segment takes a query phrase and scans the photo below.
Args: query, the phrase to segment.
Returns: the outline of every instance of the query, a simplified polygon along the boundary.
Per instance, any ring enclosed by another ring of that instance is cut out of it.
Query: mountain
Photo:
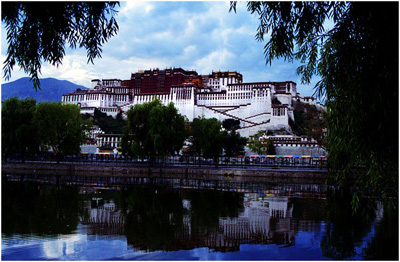
[[[28,77],[24,77],[19,79],[12,82],[6,83],[1,85],[1,95],[2,101],[12,97],[16,97],[22,99],[29,97],[35,98],[37,102],[61,101],[62,95],[68,93],[72,92],[79,88],[83,90],[87,89],[86,87],[79,85],[73,83],[65,80],[60,80],[53,78],[45,78],[40,80],[41,86],[41,90],[34,91],[32,82],[30,82]]]

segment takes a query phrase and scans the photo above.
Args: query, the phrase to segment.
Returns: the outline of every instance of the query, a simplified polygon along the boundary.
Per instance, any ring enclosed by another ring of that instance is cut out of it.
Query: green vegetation
[[[151,102],[136,105],[128,110],[127,115],[127,126],[122,137],[121,146],[123,153],[131,156],[143,158],[148,157],[153,158],[159,156],[164,156],[176,153],[182,148],[184,140],[186,139],[187,135],[185,128],[185,117],[179,114],[172,102],[167,106],[162,105],[160,101],[156,99]]]
[[[234,130],[240,127],[240,123],[238,120],[230,119],[225,119],[222,123],[215,118],[208,118],[198,117],[192,120],[192,130],[190,140],[193,143],[189,150],[193,153],[206,158],[213,158],[216,162],[223,152],[225,156],[232,157],[240,155],[244,155],[244,148],[247,142],[247,138],[241,136]],[[222,126],[226,129],[227,130],[222,130]]]
[[[269,139],[263,139],[261,142],[260,138],[265,135],[265,131],[260,131],[255,135],[250,137],[248,142],[248,146],[251,151],[256,153],[260,155],[266,155],[264,154],[274,155],[276,154],[274,145],[273,144]]]
[[[108,116],[107,114],[102,112],[96,108],[93,115],[87,114],[85,114],[82,116],[84,120],[89,120],[91,121],[93,125],[97,125],[103,131],[107,134],[122,134],[125,126],[126,126],[127,122],[122,117],[122,113],[119,113],[114,119],[112,116]]]
[[[80,146],[85,140],[85,135],[86,126],[82,119],[80,112],[80,108],[77,106],[69,104],[63,105],[60,103],[51,102],[47,103],[42,103],[38,105],[34,113],[33,122],[42,146],[53,148],[52,149],[55,155],[60,153],[67,154],[78,154],[80,151]]]
[[[190,150],[193,153],[206,158],[212,158],[216,161],[221,156],[224,151],[224,156],[233,157],[244,154],[244,148],[247,142],[247,139],[240,136],[235,130],[241,126],[239,120],[229,119],[224,120],[221,127],[221,122],[214,118],[209,119],[198,117],[193,120],[191,135],[190,139],[192,143]],[[222,126],[226,129],[227,130],[222,130]]]
[[[19,100],[16,98],[11,98],[3,102],[2,107],[2,153],[6,158],[7,156],[20,155],[23,160],[26,154],[33,154],[39,152],[39,146],[44,150],[51,148],[55,154],[76,154],[80,152],[80,145],[84,142],[85,136],[85,131],[90,124],[82,120],[79,107],[72,105],[63,105],[60,103],[43,103],[36,105],[36,101],[32,99]]]
[[[132,107],[127,113],[128,121],[123,120],[121,114],[115,119],[95,109],[94,116],[87,115],[81,116],[79,107],[70,104],[64,105],[54,102],[37,104],[34,99],[19,100],[15,97],[3,102],[2,113],[2,151],[4,157],[19,155],[24,158],[25,154],[33,154],[39,152],[39,146],[43,152],[52,149],[55,155],[64,154],[79,154],[80,146],[86,139],[85,133],[93,123],[107,133],[122,133],[121,148],[124,154],[135,157],[148,158],[153,161],[155,157],[161,157],[177,153],[182,149],[184,141],[191,135],[193,145],[190,150],[202,156],[216,159],[221,156],[223,149],[226,156],[235,156],[244,154],[244,149],[247,139],[240,136],[234,129],[237,125],[233,123],[231,131],[222,130],[220,121],[213,119],[196,118],[193,122],[191,134],[185,129],[187,122],[184,116],[180,115],[172,103],[165,106],[158,100]]]
[[[9,79],[14,66],[17,65],[30,75],[32,81],[35,89],[40,88],[39,76],[42,62],[48,62],[55,66],[62,64],[62,60],[65,54],[65,44],[68,44],[70,48],[83,47],[87,50],[88,62],[93,63],[94,58],[101,57],[102,46],[107,40],[116,34],[118,30],[118,26],[114,17],[116,14],[114,7],[119,3],[115,2],[49,2],[45,3],[31,2],[1,2],[2,15],[1,18],[6,27],[8,48],[4,68],[5,78]]]
[[[28,154],[38,152],[39,145],[39,141],[37,138],[37,131],[33,124],[33,117],[36,107],[36,101],[29,98],[22,100],[15,98],[10,98],[2,103],[2,155],[5,157],[12,155],[19,154],[24,159],[25,154],[28,153]]]
[[[240,155],[244,155],[245,153],[244,147],[246,146],[247,142],[247,138],[241,137],[239,133],[236,132],[236,129],[240,128],[240,122],[239,120],[231,119],[226,119],[222,122],[222,126],[225,130],[222,133],[222,146],[224,151],[224,155],[228,157],[235,157]]]
[[[239,128],[240,128],[240,120],[237,120],[229,118],[230,119],[225,119],[222,123],[223,128],[229,131],[235,130]]]
[[[222,123],[223,128],[225,129],[222,133],[222,145],[224,152],[225,156],[231,157],[235,157],[239,155],[244,155],[245,153],[244,147],[246,146],[247,142],[247,138],[241,137],[239,133],[236,132],[236,129],[240,128],[240,122],[239,120],[231,119],[225,119]]]
[[[245,153],[244,147],[246,146],[247,142],[247,138],[243,137],[241,137],[239,133],[238,133],[234,130],[230,130],[232,131],[223,131],[222,134],[222,146],[224,150],[225,156],[231,157],[235,157],[240,155],[244,155]]]
[[[379,196],[398,195],[398,31],[398,3],[356,2],[248,2],[248,10],[258,16],[260,21],[256,36],[257,40],[262,41],[267,34],[271,36],[267,41],[264,52],[268,63],[277,58],[283,58],[287,61],[299,60],[301,65],[296,72],[302,76],[302,83],[308,84],[315,74],[322,78],[315,86],[318,96],[326,101],[327,113],[325,118],[328,130],[326,140],[329,157],[328,162],[338,185],[348,185],[348,172],[354,167],[364,167],[357,178],[356,185],[361,195],[371,190]],[[327,31],[325,26],[329,19],[335,25]],[[360,195],[354,195],[353,206],[357,207]],[[237,3],[233,2],[230,9],[235,10]]]
[[[289,118],[289,125],[291,126],[293,133],[299,136],[303,135],[314,138],[318,143],[320,145],[324,145],[324,140],[323,129],[327,128],[323,118],[323,113],[319,111],[315,106],[302,103],[296,103],[294,111],[294,116],[295,122]]]
[[[193,120],[192,125],[192,147],[194,152],[204,157],[217,159],[222,153],[223,148],[222,137],[221,122],[214,118],[209,119],[198,117]]]

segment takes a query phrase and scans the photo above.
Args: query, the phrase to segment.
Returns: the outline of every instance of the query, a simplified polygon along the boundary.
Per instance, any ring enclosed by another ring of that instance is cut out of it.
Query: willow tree
[[[105,42],[117,33],[118,29],[118,25],[115,19],[116,13],[115,7],[119,2],[79,2],[75,1],[65,2],[13,2],[1,2],[1,17],[2,21],[5,25],[7,38],[7,55],[4,65],[4,75],[7,80],[11,77],[11,72],[16,64],[29,75],[35,89],[40,88],[40,84],[39,77],[42,63],[47,62],[55,66],[61,65],[65,52],[65,45],[68,44],[71,48],[82,47],[87,50],[88,62],[93,63],[94,58],[101,57],[102,47]]]
[[[77,105],[67,104],[63,105],[59,102],[50,102],[46,103],[42,103],[38,104],[33,116],[33,123],[37,131],[37,134],[43,148],[51,148],[55,155],[62,154],[76,154],[80,153],[80,145],[83,144],[86,138],[87,123],[83,121],[80,113],[80,109]]]
[[[298,60],[301,64],[297,69],[303,84],[309,84],[313,76],[318,75],[321,79],[315,86],[316,95],[325,100],[327,108],[326,122],[328,127],[327,140],[330,167],[334,172],[336,181],[341,185],[347,184],[349,170],[355,167],[362,167],[356,185],[361,189],[372,190],[380,196],[397,195],[398,175],[398,3],[394,2],[385,3],[371,2],[248,2],[247,7],[250,12],[258,16],[260,22],[255,38],[260,41],[266,40],[264,51],[267,63],[271,63],[277,57],[290,62]],[[230,10],[236,10],[236,3],[232,2]],[[353,199],[353,203],[358,204],[358,198],[356,194]],[[332,28],[326,28],[327,24],[333,24]]]
[[[210,118],[198,117],[193,119],[191,132],[192,140],[192,147],[193,151],[202,156],[206,158],[213,158],[216,163],[218,159],[222,154],[223,148],[223,134],[222,129],[221,122],[215,118]]]
[[[14,97],[2,102],[1,115],[2,122],[1,124],[2,130],[1,134],[2,138],[1,144],[2,150],[2,154],[6,157],[10,155],[20,154],[23,160],[26,153],[36,153],[39,149],[39,141],[37,138],[37,131],[33,123],[33,118],[36,107],[36,99],[28,98],[21,100]]]
[[[160,100],[156,99],[150,102],[142,104],[138,104],[130,108],[127,112],[127,126],[122,137],[121,146],[123,153],[131,156],[143,158],[148,157],[152,160],[156,157],[170,155],[180,151],[187,136],[185,128],[186,118],[179,113],[172,102],[166,106],[162,104]]]

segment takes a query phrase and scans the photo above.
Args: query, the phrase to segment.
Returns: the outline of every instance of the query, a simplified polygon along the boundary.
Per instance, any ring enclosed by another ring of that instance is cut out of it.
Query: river
[[[2,242],[1,251],[3,260],[216,260],[327,260],[398,259],[398,211],[390,204],[368,199],[364,201],[358,215],[353,215],[350,204],[351,194],[343,192],[332,186],[307,184],[236,183],[177,179],[135,179],[127,183],[112,183],[101,178],[86,179],[82,181],[49,176],[44,179],[34,176],[2,175]]]

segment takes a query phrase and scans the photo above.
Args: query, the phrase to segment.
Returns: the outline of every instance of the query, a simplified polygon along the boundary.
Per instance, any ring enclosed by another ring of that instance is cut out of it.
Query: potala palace
[[[231,71],[221,72],[213,72],[208,75],[200,75],[194,71],[189,71],[177,68],[161,70],[157,69],[141,71],[131,74],[130,80],[108,79],[94,79],[89,90],[79,90],[62,96],[62,102],[74,104],[80,106],[82,114],[87,113],[92,114],[96,108],[110,115],[115,116],[121,112],[124,116],[131,106],[151,101],[155,98],[159,99],[164,105],[173,102],[181,114],[185,115],[191,122],[195,117],[203,116],[207,118],[216,118],[221,121],[230,118],[239,120],[241,128],[237,131],[243,136],[248,137],[255,134],[260,130],[266,130],[287,129],[290,134],[289,118],[294,119],[293,107],[297,103],[308,103],[320,109],[324,107],[312,97],[301,97],[296,88],[296,83],[291,81],[277,82],[254,82],[246,83],[242,81],[243,77],[240,73]]]

